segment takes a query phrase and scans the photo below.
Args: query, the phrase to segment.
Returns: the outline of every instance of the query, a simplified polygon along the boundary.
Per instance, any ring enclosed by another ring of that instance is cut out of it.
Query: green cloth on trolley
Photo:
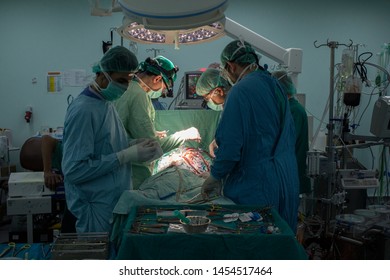
[[[229,259],[236,260],[247,260],[251,259],[260,260],[303,260],[308,259],[306,252],[293,233],[287,224],[274,209],[270,210],[274,224],[278,227],[280,232],[271,234],[258,232],[244,233],[239,234],[235,233],[223,233],[219,234],[209,233],[200,234],[170,233],[141,234],[128,232],[137,216],[137,208],[133,207],[126,222],[126,226],[123,232],[123,237],[117,252],[116,259],[155,260],[225,260]],[[173,209],[191,208],[200,209],[210,209],[210,205],[192,205],[180,206],[176,205],[166,206],[149,206],[143,208],[164,210],[164,208]],[[259,209],[260,207],[236,205],[225,205],[223,208],[247,211],[254,209]]]

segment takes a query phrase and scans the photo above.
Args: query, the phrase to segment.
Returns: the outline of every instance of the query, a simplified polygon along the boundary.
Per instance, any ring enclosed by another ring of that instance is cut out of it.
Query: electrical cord
[[[353,72],[355,75],[356,71],[359,75],[362,81],[362,82],[366,83],[367,86],[370,86],[371,84],[367,77],[367,69],[365,65],[365,62],[370,59],[373,55],[371,52],[364,52],[358,56],[358,63],[357,61],[354,65],[354,70]],[[367,59],[361,60],[361,57],[364,55],[368,55]]]
[[[168,109],[169,111],[171,107],[174,103],[174,106],[176,106],[178,98],[178,97],[182,96],[184,91],[183,92],[184,84],[184,77],[182,77],[179,87],[178,91],[177,92],[176,97],[174,97],[172,101],[168,107]]]

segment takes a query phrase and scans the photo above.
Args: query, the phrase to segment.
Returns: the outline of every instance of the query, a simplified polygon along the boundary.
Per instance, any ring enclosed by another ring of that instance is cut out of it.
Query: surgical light
[[[244,40],[252,45],[256,51],[279,63],[291,73],[291,77],[297,88],[297,75],[302,71],[302,50],[295,48],[284,48],[227,17],[224,14],[228,4],[228,0],[138,0],[112,0],[112,7],[108,10],[99,7],[99,0],[95,0],[95,4],[92,10],[91,14],[95,16],[102,16],[111,15],[111,12],[118,12],[121,10],[124,15],[122,26],[116,29],[120,36],[135,42],[154,44],[175,44],[176,49],[181,44],[192,44],[208,42],[226,35],[234,39]]]
[[[130,0],[118,0],[119,4],[124,14],[123,22],[121,27],[117,28],[117,32],[123,37],[131,40],[143,43],[162,44],[175,44],[176,48],[180,44],[191,44],[200,43],[217,39],[224,35],[224,12],[227,6],[228,0],[212,0],[202,1],[184,0],[180,1],[172,0],[167,0],[163,1],[159,0],[138,1]]]

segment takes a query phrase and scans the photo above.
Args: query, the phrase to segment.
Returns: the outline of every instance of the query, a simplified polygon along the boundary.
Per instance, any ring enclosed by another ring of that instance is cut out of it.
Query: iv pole
[[[336,168],[335,157],[336,148],[333,141],[334,135],[334,119],[333,115],[334,99],[334,68],[335,64],[334,62],[335,50],[338,46],[342,45],[350,47],[353,43],[351,39],[349,45],[339,43],[335,41],[329,41],[325,44],[317,45],[316,42],[318,41],[314,41],[314,45],[317,49],[323,46],[327,46],[331,49],[330,60],[330,73],[329,96],[329,121],[327,126],[328,132],[327,140],[328,168],[328,181],[327,198],[327,202],[331,197],[333,188],[335,184],[335,172]],[[331,207],[328,207],[326,215],[325,228],[325,233],[327,233],[329,226],[328,224],[331,218]]]

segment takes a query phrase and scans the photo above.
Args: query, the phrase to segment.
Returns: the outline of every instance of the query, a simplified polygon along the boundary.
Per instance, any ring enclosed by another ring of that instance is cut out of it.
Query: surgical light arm
[[[287,71],[291,73],[291,77],[295,85],[297,85],[297,75],[301,73],[302,67],[302,50],[297,48],[290,48],[286,49],[280,46],[264,37],[245,27],[227,17],[226,16],[225,27],[225,31],[226,35],[235,39],[239,39],[241,38],[252,45],[258,52],[283,65],[287,67]]]

